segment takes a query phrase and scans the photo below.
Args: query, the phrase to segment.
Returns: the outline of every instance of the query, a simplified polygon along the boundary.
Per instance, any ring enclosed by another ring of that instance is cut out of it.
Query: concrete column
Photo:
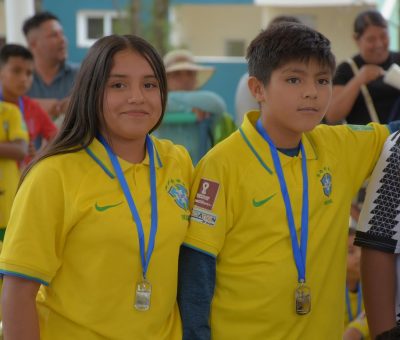
[[[33,15],[35,11],[34,8],[34,0],[5,0],[4,3],[5,10],[6,32],[6,43],[18,43],[26,46],[25,38],[22,32],[22,25],[24,20],[28,17]]]

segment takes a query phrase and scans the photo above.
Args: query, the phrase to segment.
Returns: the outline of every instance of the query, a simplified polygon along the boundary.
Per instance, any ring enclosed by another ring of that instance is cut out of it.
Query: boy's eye
[[[300,83],[300,79],[295,77],[290,77],[292,78],[288,78],[287,81],[289,84],[298,84]]]
[[[330,79],[322,78],[324,79],[319,79],[318,82],[320,85],[329,85],[331,83]]]

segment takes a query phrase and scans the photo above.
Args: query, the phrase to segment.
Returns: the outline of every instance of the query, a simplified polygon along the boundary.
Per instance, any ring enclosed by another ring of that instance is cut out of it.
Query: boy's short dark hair
[[[335,59],[330,47],[330,42],[324,35],[305,25],[296,23],[282,22],[284,23],[275,24],[263,31],[251,42],[247,50],[247,55],[249,75],[255,77],[265,85],[269,83],[272,72],[281,66],[291,61],[298,61],[307,62],[311,59],[315,59],[322,65],[328,67],[333,74],[336,66]]]
[[[30,31],[37,28],[43,23],[50,20],[55,20],[59,22],[59,18],[52,13],[47,11],[44,12],[39,12],[34,15],[26,20],[24,21],[22,29],[25,36],[26,38]]]
[[[5,64],[6,64],[10,57],[20,57],[26,60],[30,60],[33,61],[33,56],[31,52],[25,47],[21,45],[15,44],[5,44],[0,50],[0,69]]]

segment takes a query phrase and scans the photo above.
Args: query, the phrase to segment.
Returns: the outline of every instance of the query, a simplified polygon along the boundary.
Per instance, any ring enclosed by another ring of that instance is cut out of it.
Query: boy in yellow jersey
[[[23,120],[22,115],[17,106],[0,101],[0,240],[3,241],[5,229],[6,228],[12,204],[16,191],[20,175],[17,162],[22,160],[25,156],[27,152],[27,147],[28,135]]]
[[[376,124],[365,126],[331,126],[319,125],[330,102],[335,61],[328,41],[323,35],[304,25],[292,23],[276,24],[261,33],[251,42],[247,52],[249,67],[249,88],[260,105],[260,110],[247,113],[241,128],[209,152],[196,168],[191,194],[192,215],[188,234],[181,249],[179,275],[178,298],[184,330],[184,339],[242,340],[279,339],[343,339],[348,219],[352,198],[373,169],[389,130],[387,126]]]

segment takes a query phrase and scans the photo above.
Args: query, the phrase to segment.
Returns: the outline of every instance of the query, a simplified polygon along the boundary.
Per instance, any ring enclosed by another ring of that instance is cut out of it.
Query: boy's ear
[[[254,76],[250,76],[248,79],[248,86],[252,95],[257,101],[257,102],[261,102],[265,100],[265,90],[264,92],[265,87],[264,84],[255,77]]]

